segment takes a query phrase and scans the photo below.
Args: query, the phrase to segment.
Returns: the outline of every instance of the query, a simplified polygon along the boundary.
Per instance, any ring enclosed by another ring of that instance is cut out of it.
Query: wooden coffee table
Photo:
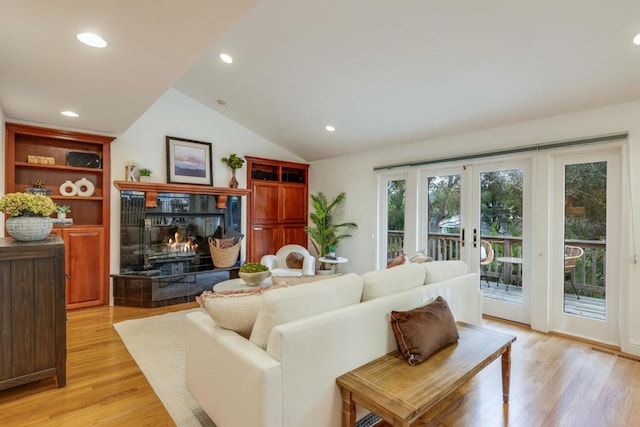
[[[410,366],[398,351],[390,353],[341,376],[336,380],[341,390],[343,402],[343,426],[355,426],[356,418],[356,403],[370,410],[395,427],[401,426],[407,427],[417,420],[424,421],[436,415],[460,397],[455,393],[457,389],[497,358],[502,355],[502,388],[504,404],[508,404],[510,377],[510,356],[511,344],[517,337],[488,329],[459,322],[458,327],[460,338],[458,343],[445,348],[417,366]]]

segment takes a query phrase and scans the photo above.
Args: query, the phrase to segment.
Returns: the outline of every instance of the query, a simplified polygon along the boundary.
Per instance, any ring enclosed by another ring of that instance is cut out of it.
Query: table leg
[[[342,417],[342,427],[355,427],[356,421],[356,412],[355,403],[352,399],[351,391],[345,389],[341,389],[342,395],[343,404]]]
[[[503,399],[503,403],[508,404],[509,400],[510,378],[511,360],[510,356],[511,350],[511,345],[509,344],[502,355],[502,377]]]

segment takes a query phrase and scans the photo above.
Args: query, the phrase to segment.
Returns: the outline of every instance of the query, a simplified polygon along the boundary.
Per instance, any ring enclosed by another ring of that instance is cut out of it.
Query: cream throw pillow
[[[196,298],[197,302],[204,308],[213,319],[218,326],[234,331],[246,338],[249,338],[258,313],[262,296],[267,291],[281,287],[286,287],[286,284],[279,284],[269,287],[258,287],[254,289],[217,292],[211,291],[206,291]]]

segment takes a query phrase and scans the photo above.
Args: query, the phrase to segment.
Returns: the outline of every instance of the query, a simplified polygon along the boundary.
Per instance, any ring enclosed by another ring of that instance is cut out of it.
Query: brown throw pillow
[[[386,268],[391,268],[400,265],[405,264],[407,260],[405,256],[406,255],[399,255],[390,262],[387,264]]]
[[[446,301],[439,295],[434,302],[411,310],[402,312],[396,311],[391,312],[391,324],[400,352],[410,365],[414,366],[425,360],[438,351],[457,342],[459,336],[455,320]]]
[[[292,252],[287,255],[286,260],[286,264],[288,268],[297,269],[302,269],[304,260],[304,255],[298,252]]]

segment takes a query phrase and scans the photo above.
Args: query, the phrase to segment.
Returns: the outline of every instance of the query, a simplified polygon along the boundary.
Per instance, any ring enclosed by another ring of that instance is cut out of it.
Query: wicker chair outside
[[[576,295],[577,299],[580,299],[576,288],[574,283],[573,274],[576,268],[578,259],[582,258],[584,251],[581,247],[565,245],[564,252],[564,270],[565,280],[569,280]]]
[[[482,239],[481,244],[484,249],[484,258],[481,258],[480,262],[481,268],[481,276],[481,281],[483,276],[487,284],[487,288],[489,285],[487,270],[484,266],[490,265],[493,261],[494,257],[494,251],[492,246],[490,242]]]

